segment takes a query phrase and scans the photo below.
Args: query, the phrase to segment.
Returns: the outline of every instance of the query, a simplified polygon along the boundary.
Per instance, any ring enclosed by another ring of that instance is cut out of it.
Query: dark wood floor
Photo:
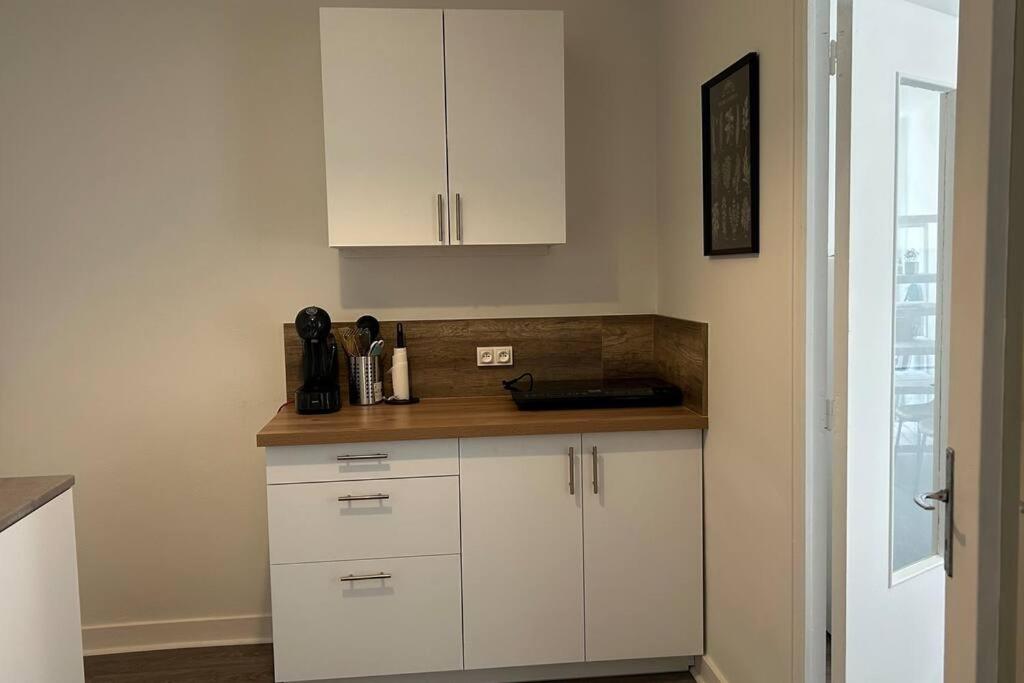
[[[85,678],[87,683],[205,683],[274,682],[272,645],[252,645],[171,650],[85,657]],[[693,683],[694,679],[687,673],[605,678],[600,683]],[[574,679],[578,682],[590,679]]]

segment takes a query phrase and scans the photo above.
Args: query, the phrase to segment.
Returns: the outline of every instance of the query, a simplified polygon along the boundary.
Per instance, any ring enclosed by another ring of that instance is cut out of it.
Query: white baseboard
[[[698,683],[728,683],[727,679],[723,676],[717,666],[710,657],[706,656],[697,658],[692,674]]]
[[[242,616],[200,618],[162,621],[130,622],[84,626],[82,630],[84,655],[93,655],[182,648],[265,643],[271,642],[271,615],[244,615]]]

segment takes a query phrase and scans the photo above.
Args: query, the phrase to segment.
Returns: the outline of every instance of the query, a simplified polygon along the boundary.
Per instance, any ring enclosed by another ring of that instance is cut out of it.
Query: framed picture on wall
[[[758,55],[752,51],[702,86],[703,207],[704,253],[708,256],[759,253],[759,88]]]

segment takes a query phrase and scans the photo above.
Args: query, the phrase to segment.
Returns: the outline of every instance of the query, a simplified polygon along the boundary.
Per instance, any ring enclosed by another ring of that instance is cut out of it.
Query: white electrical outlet
[[[504,346],[500,347],[494,347],[493,351],[494,353],[494,364],[500,366],[509,366],[513,365],[513,354],[511,346]]]
[[[495,364],[495,355],[492,347],[477,347],[477,366],[490,366]]]
[[[496,366],[513,366],[513,353],[512,346],[501,346],[499,347],[477,347],[477,367]]]

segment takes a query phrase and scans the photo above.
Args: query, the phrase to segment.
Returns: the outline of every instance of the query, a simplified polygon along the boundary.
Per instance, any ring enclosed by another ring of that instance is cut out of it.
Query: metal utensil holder
[[[379,356],[354,356],[349,358],[349,399],[351,405],[374,405],[383,401],[383,379]]]

